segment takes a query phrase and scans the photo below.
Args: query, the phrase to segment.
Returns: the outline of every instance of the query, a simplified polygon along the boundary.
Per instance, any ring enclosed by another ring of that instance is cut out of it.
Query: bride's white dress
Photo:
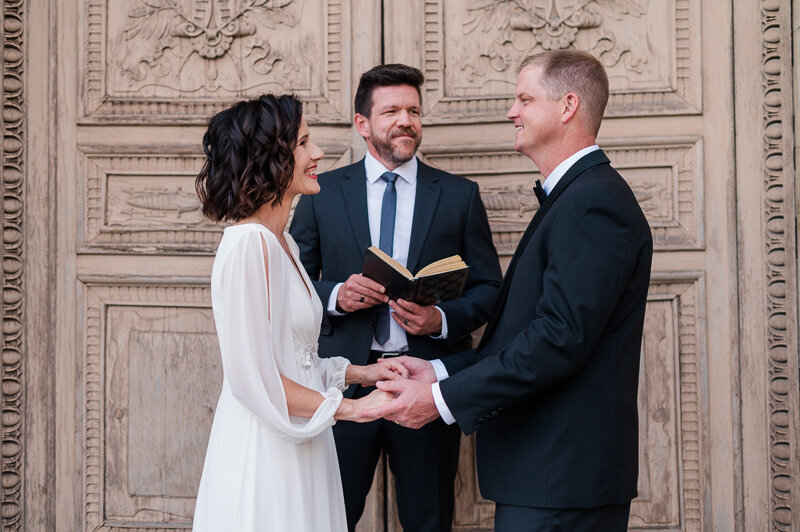
[[[299,531],[318,532],[347,530],[339,468],[331,427],[342,396],[347,360],[339,357],[319,359],[316,349],[322,315],[321,303],[303,268],[296,269],[273,233],[259,224],[242,224],[226,228],[215,258],[211,280],[212,304],[223,364],[224,380],[211,431],[197,498],[193,528],[196,532]],[[320,392],[326,397],[311,419],[289,416],[280,375]],[[298,247],[286,232],[294,261],[299,267]],[[266,243],[269,271],[267,283],[262,242]]]

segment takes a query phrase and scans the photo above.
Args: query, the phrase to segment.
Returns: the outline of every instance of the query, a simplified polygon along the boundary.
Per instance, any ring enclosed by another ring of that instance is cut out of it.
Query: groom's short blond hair
[[[573,49],[544,51],[527,57],[520,63],[519,72],[530,66],[542,66],[542,83],[550,98],[558,99],[570,92],[577,94],[580,101],[580,106],[583,110],[585,123],[595,137],[599,131],[609,94],[609,87],[607,75],[601,62],[589,53]]]

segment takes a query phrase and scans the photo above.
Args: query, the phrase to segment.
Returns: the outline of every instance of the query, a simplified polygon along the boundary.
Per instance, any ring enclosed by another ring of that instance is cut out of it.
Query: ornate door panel
[[[57,380],[58,454],[75,457],[60,464],[63,491],[57,522],[65,530],[176,530],[190,527],[207,440],[221,382],[221,364],[210,305],[209,280],[211,263],[222,230],[202,219],[193,181],[202,164],[201,137],[208,117],[234,100],[267,92],[294,92],[302,98],[315,139],[326,152],[321,171],[350,162],[353,150],[352,120],[353,78],[380,60],[380,6],[368,0],[85,0],[77,6],[53,3],[58,10],[58,150],[59,244],[59,344],[64,346],[63,369]],[[372,503],[382,524],[382,498]]]

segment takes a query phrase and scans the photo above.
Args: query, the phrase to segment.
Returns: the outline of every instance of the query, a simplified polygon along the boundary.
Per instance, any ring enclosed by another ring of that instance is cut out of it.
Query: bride
[[[394,360],[366,366],[353,366],[343,357],[321,359],[316,354],[323,307],[298,259],[298,247],[285,230],[293,198],[299,194],[317,194],[316,163],[324,154],[310,139],[300,102],[293,96],[264,95],[257,99],[240,102],[212,117],[202,142],[207,159],[195,183],[204,214],[212,220],[235,222],[226,228],[218,248],[211,275],[212,304],[225,376],[211,431],[196,503],[194,531],[343,531],[347,529],[338,463],[331,428],[336,420],[370,421],[359,417],[358,411],[387,403],[392,396],[378,390],[359,400],[342,398],[342,391],[350,384],[374,385],[375,381],[406,377],[408,371]]]

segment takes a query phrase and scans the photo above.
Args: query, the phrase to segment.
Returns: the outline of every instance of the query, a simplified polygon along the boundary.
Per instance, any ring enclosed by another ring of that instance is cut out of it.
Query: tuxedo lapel
[[[526,230],[521,238],[504,276],[496,303],[484,333],[479,343],[479,347],[485,344],[495,326],[508,294],[509,287],[515,268],[520,256],[525,249],[536,228],[563,191],[581,174],[587,169],[597,165],[610,162],[602,150],[596,150],[579,159],[562,177],[547,197],[543,205],[538,209]]]
[[[371,245],[371,239],[369,227],[366,188],[366,174],[363,159],[361,162],[353,166],[344,179],[339,182],[343,196],[345,211],[350,223],[363,258],[364,250]]]
[[[431,176],[430,168],[419,160],[418,162],[417,179],[414,210],[412,222],[412,230],[409,245],[407,268],[413,273],[417,268],[420,255],[427,238],[441,192],[437,179]]]

